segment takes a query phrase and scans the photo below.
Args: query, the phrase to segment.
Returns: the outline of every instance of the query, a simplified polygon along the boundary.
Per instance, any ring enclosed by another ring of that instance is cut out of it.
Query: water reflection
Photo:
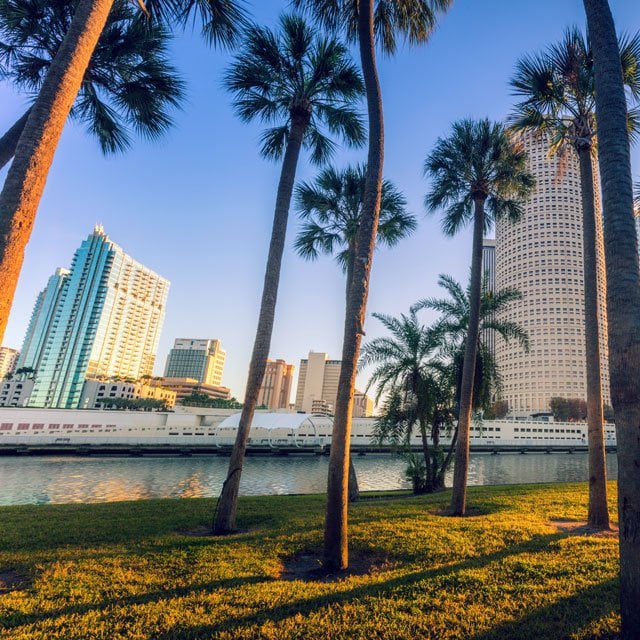
[[[169,497],[206,497],[218,495],[227,470],[228,459],[219,457],[165,458],[126,458],[9,457],[0,459],[0,505],[39,503],[98,502]],[[587,473],[587,454],[572,454],[547,454],[472,455],[469,473],[470,485],[495,484],[584,481]],[[251,457],[246,460],[240,491],[245,495],[321,493],[325,491],[328,457]],[[355,456],[354,461],[362,491],[408,488],[404,475],[405,463],[401,458],[391,455]],[[617,464],[615,455],[608,455],[607,462],[609,477],[616,478]]]

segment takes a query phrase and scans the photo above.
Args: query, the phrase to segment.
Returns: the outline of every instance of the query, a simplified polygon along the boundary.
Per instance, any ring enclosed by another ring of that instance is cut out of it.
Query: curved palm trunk
[[[596,223],[594,199],[594,187],[591,146],[583,145],[577,149],[580,163],[583,219],[583,247],[585,311],[585,342],[587,385],[587,407],[589,466],[589,495],[588,524],[593,528],[606,529],[610,528],[607,500],[606,471],[606,459],[602,391],[598,297],[598,282],[596,240]]]
[[[373,0],[359,0],[358,33],[361,63],[366,89],[369,126],[369,142],[366,179],[361,222],[356,243],[357,250],[352,284],[347,303],[342,358],[329,464],[324,544],[324,568],[329,571],[346,569],[348,565],[348,541],[347,537],[349,448],[355,379],[365,317],[370,273],[378,224],[381,194],[384,142],[382,101],[376,66],[373,14]]]
[[[432,468],[432,463],[427,434],[427,426],[424,420],[420,419],[419,424],[422,448],[425,465],[425,472],[426,482],[425,489],[426,493],[431,493],[434,489],[434,480]]]
[[[447,470],[449,466],[454,453],[457,442],[458,431],[458,427],[456,426],[453,433],[451,442],[448,450],[441,467],[436,478],[436,489],[444,489],[445,485],[445,475]]]
[[[584,0],[594,61],[596,98],[596,113],[598,125],[598,151],[603,201],[605,250],[607,281],[607,303],[609,338],[609,355],[612,403],[615,412],[618,453],[618,491],[622,634],[624,640],[640,640],[640,384],[640,275],[637,240],[634,230],[632,185],[626,103],[616,31],[608,0]]]
[[[84,75],[111,8],[113,0],[79,0],[68,31],[48,71],[38,96],[32,107],[20,139],[0,196],[0,343],[3,337],[23,260],[24,250],[29,239],[38,207],[57,145],[72,105],[77,95]]]
[[[478,198],[475,202],[470,297],[469,325],[465,345],[465,352],[462,371],[458,425],[458,436],[455,452],[455,460],[451,509],[453,515],[460,516],[465,515],[466,505],[466,489],[469,460],[469,442],[471,417],[473,402],[473,393],[480,322],[481,289],[482,285],[482,246],[484,231],[484,199]]]
[[[30,107],[0,139],[0,171],[11,159],[15,154],[20,137],[23,131],[31,110]]]
[[[280,276],[290,205],[303,136],[309,120],[299,118],[293,120],[292,126],[283,161],[278,187],[270,245],[265,274],[261,304],[255,340],[250,364],[244,401],[236,437],[229,464],[227,477],[223,485],[214,516],[213,532],[219,534],[231,532],[236,528],[236,515],[240,481],[247,443],[261,385],[263,380],[270,348]]]

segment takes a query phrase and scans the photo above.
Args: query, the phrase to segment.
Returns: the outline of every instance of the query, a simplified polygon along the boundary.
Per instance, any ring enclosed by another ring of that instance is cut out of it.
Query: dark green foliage
[[[483,417],[488,420],[492,420],[501,419],[505,418],[508,414],[509,410],[509,406],[507,400],[500,400],[493,403],[485,412]]]
[[[132,3],[122,0],[116,0],[85,74],[83,83],[71,111],[71,117],[85,125],[90,133],[97,138],[103,152],[112,153],[123,151],[130,146],[133,132],[150,139],[157,139],[172,125],[171,111],[181,104],[185,85],[169,60],[168,46],[171,38],[167,27],[147,20]],[[0,78],[9,81],[35,99],[51,63],[69,27],[75,4],[72,0],[1,0],[0,5]]]
[[[105,398],[98,398],[97,402],[101,404],[106,409],[145,411],[157,410],[158,411],[167,410],[167,406],[166,401],[152,398]]]
[[[241,409],[243,405],[234,398],[227,399],[223,398],[213,398],[203,393],[195,392],[183,398],[180,403],[185,406],[190,406],[212,408]]]
[[[550,400],[550,408],[555,420],[560,421],[565,421],[574,422],[578,421],[583,422],[587,420],[587,404],[585,400],[578,398],[570,398],[552,397]]]

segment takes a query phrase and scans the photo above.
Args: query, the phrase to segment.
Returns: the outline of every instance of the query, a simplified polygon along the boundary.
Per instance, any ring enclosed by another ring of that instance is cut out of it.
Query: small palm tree
[[[526,352],[530,348],[527,334],[517,322],[501,319],[501,313],[510,305],[522,299],[522,295],[516,288],[508,287],[494,292],[488,289],[488,278],[486,273],[483,278],[479,317],[480,319],[472,401],[472,411],[487,410],[501,386],[499,371],[493,354],[481,336],[492,330],[505,341],[516,340]],[[471,307],[471,288],[469,284],[465,290],[452,276],[441,274],[437,283],[448,293],[448,298],[425,298],[414,305],[415,310],[430,309],[439,312],[438,329],[443,336],[445,345],[454,363],[456,386],[456,400],[459,405],[460,399],[466,337],[468,333]]]
[[[426,43],[436,26],[438,15],[449,9],[453,0],[293,0],[294,5],[309,10],[322,25],[335,32],[345,33],[350,40],[358,43],[367,99],[369,130],[367,167],[361,224],[356,242],[357,252],[352,285],[346,307],[341,369],[333,428],[328,478],[324,549],[324,568],[328,571],[339,571],[348,568],[348,542],[347,531],[348,511],[347,480],[349,465],[349,448],[351,425],[351,409],[367,302],[369,282],[378,225],[383,178],[384,136],[383,105],[376,60],[376,43],[389,55],[395,54],[398,39],[404,39],[413,45]]]
[[[295,247],[300,257],[314,261],[321,254],[333,255],[337,250],[336,260],[346,275],[346,287],[347,295],[353,274],[356,252],[356,239],[361,222],[366,173],[366,168],[361,165],[340,170],[330,167],[324,169],[312,183],[302,183],[296,187],[297,208],[301,219],[305,221],[295,242]],[[406,211],[406,200],[399,190],[388,180],[383,180],[377,240],[378,244],[392,247],[415,230],[417,226],[416,217]]]
[[[183,96],[184,84],[169,61],[167,50],[171,35],[166,27],[158,23],[148,23],[130,3],[119,0],[114,5],[87,69],[70,116],[86,125],[89,133],[96,137],[104,154],[125,151],[131,144],[131,129],[150,139],[158,138],[172,123],[168,108],[179,106]],[[2,40],[0,47],[0,76],[35,97],[71,23],[75,6],[71,0],[8,0],[0,4],[0,33]],[[13,156],[31,109],[29,107],[0,140],[0,169],[7,164]]]
[[[442,335],[438,327],[434,328],[423,325],[417,316],[417,309],[413,306],[407,315],[403,314],[398,318],[382,314],[373,314],[385,327],[391,335],[374,339],[363,346],[359,367],[376,365],[370,377],[368,387],[377,386],[376,402],[385,394],[389,395],[388,407],[381,423],[384,433],[395,432],[398,437],[408,442],[416,424],[420,432],[425,473],[424,492],[432,492],[441,487],[450,456],[442,457],[439,448],[439,435],[443,427],[450,426],[451,409],[450,378],[446,365],[439,357]],[[434,446],[432,451],[429,438]]]
[[[640,592],[640,496],[640,440],[637,433],[640,420],[640,326],[640,269],[638,265],[637,243],[633,235],[634,228],[630,141],[628,132],[627,103],[623,78],[620,72],[620,51],[614,22],[608,0],[584,0],[590,42],[593,56],[596,116],[598,123],[598,153],[601,176],[607,280],[607,305],[609,340],[609,359],[612,403],[615,415],[619,459],[618,493],[620,520],[620,567],[622,640],[638,640],[640,636],[640,608],[637,603]]]
[[[511,118],[512,127],[518,131],[528,131],[544,135],[550,140],[551,152],[565,156],[575,154],[579,162],[582,195],[585,316],[585,334],[589,451],[589,507],[588,521],[590,526],[605,529],[610,527],[607,498],[603,402],[602,394],[598,292],[598,250],[593,168],[597,132],[595,109],[595,86],[592,54],[587,40],[578,28],[566,30],[562,41],[538,55],[525,57],[518,62],[511,84],[515,94],[521,98]],[[624,80],[630,95],[640,97],[640,35],[630,39],[621,39],[619,44]],[[634,127],[638,112],[630,111],[629,125]]]
[[[258,119],[271,125],[262,136],[262,156],[273,159],[282,158],[282,166],[275,207],[274,219],[257,330],[249,371],[244,403],[227,475],[218,504],[214,525],[214,532],[223,533],[234,529],[240,478],[247,441],[269,353],[289,211],[299,156],[302,148],[309,149],[313,163],[322,163],[330,157],[335,145],[325,134],[325,129],[338,135],[350,146],[364,143],[364,128],[356,106],[364,93],[361,76],[349,57],[346,47],[335,39],[316,35],[300,16],[287,15],[281,18],[279,32],[256,26],[249,28],[245,36],[245,45],[226,76],[225,84],[234,96],[234,106],[241,119],[247,121]]]
[[[634,210],[636,217],[640,217],[640,180],[635,183],[634,190]]]
[[[33,103],[0,194],[0,343],[4,334],[24,255],[59,138],[85,79],[86,72],[115,0],[78,0],[74,5],[73,17],[43,80],[36,99]],[[201,22],[203,34],[210,43],[226,45],[232,44],[245,20],[239,0],[146,0],[137,2],[151,19],[185,24],[196,18]]]
[[[501,124],[486,120],[464,120],[454,123],[450,136],[438,139],[433,151],[426,160],[423,173],[431,177],[432,186],[424,201],[429,213],[444,208],[443,229],[446,235],[452,236],[469,223],[473,222],[473,239],[468,330],[465,340],[465,351],[461,387],[452,502],[453,515],[464,515],[466,506],[466,486],[469,458],[469,435],[473,398],[474,377],[480,327],[480,316],[482,292],[482,245],[484,234],[498,219],[504,217],[512,221],[518,220],[522,214],[522,201],[529,195],[535,180],[525,167],[526,156],[523,149],[515,144]]]

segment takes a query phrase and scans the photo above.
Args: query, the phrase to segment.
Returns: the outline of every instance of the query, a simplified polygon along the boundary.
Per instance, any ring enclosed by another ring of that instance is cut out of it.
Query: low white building
[[[79,409],[99,409],[109,406],[109,400],[124,399],[130,400],[145,399],[162,400],[169,409],[175,405],[176,393],[172,390],[159,385],[150,385],[143,382],[133,381],[88,379],[84,383],[79,405]]]
[[[23,407],[27,405],[33,389],[34,381],[32,378],[20,377],[10,379],[4,379],[0,381],[0,407]]]

